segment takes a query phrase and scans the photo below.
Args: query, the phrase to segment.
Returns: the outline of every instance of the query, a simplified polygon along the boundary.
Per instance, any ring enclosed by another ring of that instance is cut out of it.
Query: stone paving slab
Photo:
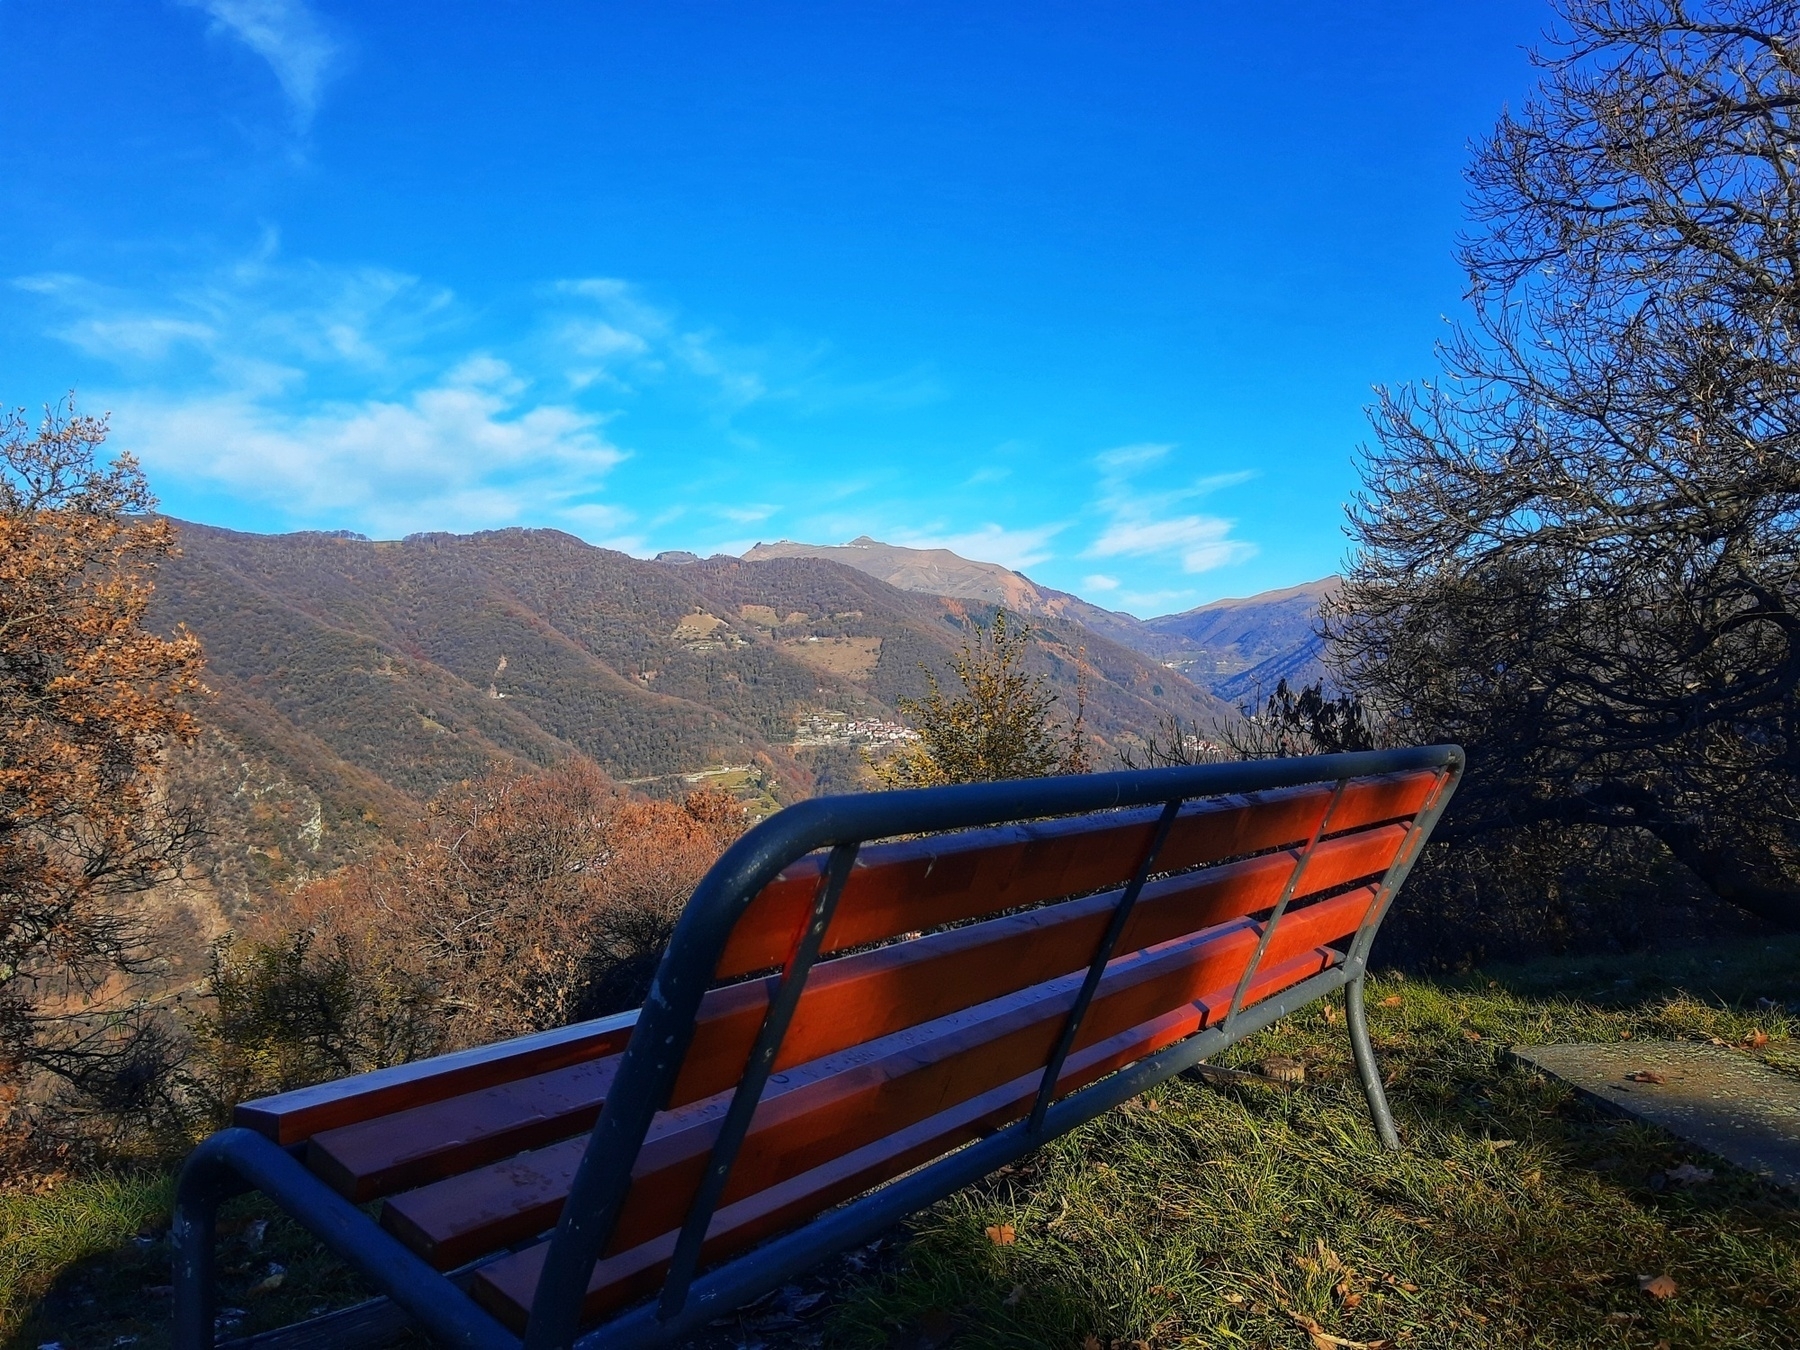
[[[1729,1047],[1695,1043],[1627,1041],[1609,1044],[1561,1044],[1511,1047],[1514,1059],[1557,1077],[1605,1104],[1653,1124],[1781,1187],[1800,1192],[1800,1078],[1782,1074]]]

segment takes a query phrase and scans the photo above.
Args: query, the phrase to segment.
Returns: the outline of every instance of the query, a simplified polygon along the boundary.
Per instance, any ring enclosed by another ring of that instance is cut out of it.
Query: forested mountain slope
[[[894,720],[897,700],[925,691],[925,669],[943,673],[971,615],[985,617],[988,606],[903,591],[841,564],[808,558],[648,563],[546,529],[427,535],[389,543],[314,532],[267,537],[184,524],[181,556],[160,574],[154,619],[161,628],[186,622],[208,652],[209,720],[234,748],[317,790],[327,823],[390,815],[500,760],[546,763],[579,751],[628,782],[742,765],[771,800],[790,800],[814,791],[829,760],[840,783],[860,725]],[[1088,725],[1102,747],[1148,731],[1169,714],[1210,719],[1226,709],[1172,670],[1066,620],[1038,617],[1036,663],[1072,711],[1079,663],[1087,665]]]
[[[1273,688],[1284,677],[1292,684],[1307,684],[1323,676],[1322,644],[1316,633],[1320,604],[1340,584],[1335,577],[1247,597],[1215,601],[1184,612],[1141,620],[1130,614],[1105,609],[1069,593],[1047,587],[998,564],[971,560],[945,549],[921,549],[888,544],[863,536],[844,545],[814,545],[785,540],[756,546],[743,555],[747,562],[800,557],[836,561],[877,577],[900,589],[978,600],[1028,616],[1071,620],[1117,643],[1181,671],[1200,686],[1232,704]]]

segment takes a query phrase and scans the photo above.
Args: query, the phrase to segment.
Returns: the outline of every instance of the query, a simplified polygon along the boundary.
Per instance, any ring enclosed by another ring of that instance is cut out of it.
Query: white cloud
[[[339,63],[342,51],[304,0],[190,0],[212,17],[216,31],[228,32],[268,63],[303,126],[315,114],[324,84]]]
[[[1092,574],[1083,579],[1083,588],[1089,592],[1106,593],[1118,590],[1121,585],[1120,579],[1104,574]]]
[[[1233,522],[1222,518],[1191,515],[1164,519],[1115,519],[1086,551],[1092,557],[1179,555],[1186,572],[1199,573],[1255,555],[1255,545],[1228,538]]]
[[[977,470],[964,481],[963,487],[971,487],[1003,481],[1012,474],[1013,470],[1006,466],[987,466]]]
[[[632,284],[618,278],[596,277],[558,281],[553,290],[582,304],[580,309],[565,314],[553,330],[553,344],[568,362],[567,378],[577,390],[597,383],[630,392],[633,381],[646,382],[667,376],[672,370],[701,378],[726,405],[739,408],[762,400],[770,390],[754,356],[726,350],[714,332],[683,328],[676,313],[646,300]]]
[[[1102,452],[1095,457],[1095,463],[1111,476],[1125,475],[1164,459],[1175,446],[1168,443],[1141,443],[1116,448]]]
[[[63,275],[20,278],[14,287],[44,299],[51,334],[120,368],[127,393],[91,392],[114,409],[114,444],[138,453],[155,478],[261,503],[297,524],[353,525],[373,533],[480,528],[519,522],[562,525],[586,537],[629,543],[630,512],[595,498],[609,473],[627,454],[605,436],[606,415],[541,396],[514,364],[487,350],[444,349],[443,337],[457,326],[452,295],[394,271],[280,262],[272,236],[247,257],[179,282],[154,298]]]
[[[204,482],[301,518],[354,520],[375,534],[402,534],[417,530],[485,528],[524,520],[563,521],[581,533],[616,533],[631,517],[616,506],[577,500],[593,491],[625,454],[604,438],[597,418],[567,406],[523,403],[521,384],[504,363],[478,356],[402,400],[371,399],[290,413],[236,391],[186,399],[130,398],[114,405],[118,444],[135,452],[151,471]]]
[[[1185,573],[1200,573],[1253,557],[1258,550],[1254,543],[1230,537],[1234,520],[1200,513],[1171,514],[1168,507],[1246,480],[1253,475],[1248,472],[1214,475],[1177,489],[1145,489],[1136,484],[1133,476],[1163,462],[1174,447],[1169,444],[1135,444],[1106,451],[1094,457],[1101,474],[1100,507],[1108,521],[1083,555],[1090,557],[1139,557],[1176,559]]]

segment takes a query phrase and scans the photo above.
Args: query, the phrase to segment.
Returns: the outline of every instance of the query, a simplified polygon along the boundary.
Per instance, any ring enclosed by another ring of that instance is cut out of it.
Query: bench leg
[[[1364,978],[1360,973],[1345,985],[1346,1018],[1354,1058],[1377,1133],[1384,1146],[1391,1150],[1398,1150],[1401,1146],[1394,1124],[1367,1027],[1364,999]]]
[[[184,1166],[179,1177],[170,1234],[173,1255],[174,1311],[172,1350],[213,1350],[216,1307],[216,1268],[215,1249],[217,1209],[224,1200],[247,1189],[219,1156],[202,1144]]]
[[[213,1350],[216,1289],[214,1246],[217,1206],[231,1196],[254,1188],[265,1194],[324,1245],[382,1291],[439,1345],[458,1350],[520,1350],[520,1341],[461,1290],[269,1140],[244,1128],[231,1128],[208,1137],[190,1156],[179,1178],[171,1238],[174,1251],[175,1311],[174,1350]]]

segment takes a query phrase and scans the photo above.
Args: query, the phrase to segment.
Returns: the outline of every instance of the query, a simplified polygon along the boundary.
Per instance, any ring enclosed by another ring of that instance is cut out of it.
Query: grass
[[[165,1220],[173,1195],[173,1181],[165,1176],[132,1176],[106,1172],[84,1178],[69,1179],[42,1193],[0,1193],[0,1331],[12,1331],[26,1308],[49,1289],[58,1274],[84,1259],[116,1251]]]
[[[1455,982],[1373,981],[1371,1021],[1407,1149],[1390,1155],[1377,1146],[1351,1069],[1340,1008],[1321,1005],[1286,1021],[1219,1060],[1241,1068],[1282,1053],[1307,1065],[1308,1085],[1296,1091],[1175,1080],[916,1218],[898,1255],[875,1273],[849,1277],[803,1329],[771,1335],[847,1347],[1290,1347],[1301,1350],[1383,1342],[1396,1347],[1762,1347],[1800,1344],[1800,1208],[1789,1198],[1651,1129],[1602,1113],[1557,1083],[1511,1064],[1505,1046],[1554,1040],[1703,1039],[1741,1046],[1757,1031],[1771,1038],[1753,1053],[1779,1071],[1800,1076],[1800,1002],[1800,938],[1703,952],[1535,965]],[[103,1177],[68,1183],[47,1195],[0,1198],[0,1320],[11,1345],[87,1350],[133,1334],[145,1350],[167,1341],[158,1308],[141,1291],[168,1258],[154,1230],[168,1201],[167,1181]],[[226,1215],[225,1304],[244,1309],[243,1331],[356,1297],[342,1275],[280,1221],[256,1230],[256,1201]],[[1685,1160],[1716,1169],[1711,1183],[1666,1185],[1666,1173]],[[1639,1290],[1639,1276],[1670,1275],[1678,1292],[1661,1301]],[[253,1295],[272,1262],[285,1266],[283,1287]]]

